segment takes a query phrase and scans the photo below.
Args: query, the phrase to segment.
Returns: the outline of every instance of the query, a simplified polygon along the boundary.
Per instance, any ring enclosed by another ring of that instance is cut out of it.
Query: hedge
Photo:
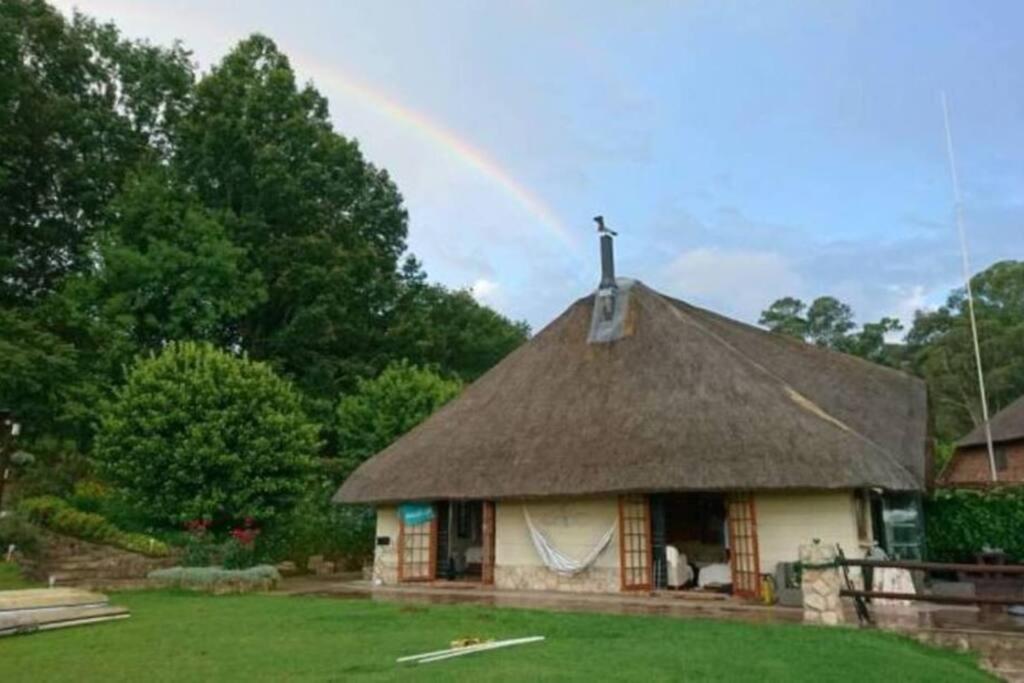
[[[114,546],[128,551],[155,557],[162,557],[170,554],[170,548],[164,543],[147,535],[126,532],[113,525],[106,519],[100,515],[76,509],[63,499],[52,496],[42,496],[23,500],[19,505],[19,510],[31,521],[53,532],[104,545]]]
[[[282,578],[276,567],[265,565],[258,565],[245,569],[226,569],[219,567],[175,567],[152,571],[146,577],[152,581],[163,586],[220,593],[238,593],[254,591],[272,590]]]
[[[983,491],[958,489],[941,489],[925,500],[925,515],[928,555],[930,560],[950,562],[974,562],[976,554],[986,549],[998,549],[1007,553],[1012,560],[1024,561],[1024,486]]]

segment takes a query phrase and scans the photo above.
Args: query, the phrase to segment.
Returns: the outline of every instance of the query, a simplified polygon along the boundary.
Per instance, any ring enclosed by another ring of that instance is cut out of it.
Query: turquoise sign
[[[407,526],[414,526],[430,522],[434,517],[434,509],[432,504],[428,503],[404,503],[399,506],[399,513],[403,522]]]

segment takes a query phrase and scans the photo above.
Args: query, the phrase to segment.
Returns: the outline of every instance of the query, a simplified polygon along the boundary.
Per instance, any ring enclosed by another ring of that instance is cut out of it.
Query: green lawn
[[[384,680],[667,681],[690,680],[743,681],[814,681],[833,680],[922,682],[991,680],[967,656],[930,649],[889,634],[851,630],[651,617],[561,613],[466,606],[417,606],[354,600],[260,596],[212,597],[174,592],[136,592],[113,595],[114,602],[130,607],[134,615],[127,621],[0,639],[0,681],[122,681]],[[451,639],[463,636],[504,638],[544,634],[548,641],[426,665],[395,665],[396,656],[444,648]]]
[[[10,590],[37,587],[36,584],[33,584],[22,578],[15,564],[0,561],[0,590]]]

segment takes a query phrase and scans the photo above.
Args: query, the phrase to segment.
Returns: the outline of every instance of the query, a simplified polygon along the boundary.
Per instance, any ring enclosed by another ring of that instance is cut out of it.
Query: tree
[[[291,508],[305,491],[312,460],[318,450],[317,427],[303,415],[298,393],[267,366],[220,351],[207,344],[186,342],[170,344],[162,353],[139,361],[130,371],[126,383],[103,410],[94,451],[102,475],[132,502],[161,522],[177,525],[193,519],[206,519],[221,527],[249,517],[264,525]]]
[[[804,313],[807,307],[804,302],[793,297],[784,297],[773,302],[761,315],[758,322],[773,332],[787,335],[801,339],[805,339],[808,332],[808,323]]]
[[[529,326],[524,322],[514,322],[476,301],[468,290],[450,290],[440,285],[427,283],[426,277],[415,260],[410,258],[403,265],[401,289],[388,330],[389,348],[392,357],[405,358],[422,365],[436,365],[444,372],[455,375],[467,382],[472,382],[529,338]]]
[[[759,323],[774,332],[802,339],[807,342],[867,359],[877,363],[896,367],[901,364],[903,355],[897,346],[886,342],[886,336],[903,328],[896,318],[886,317],[874,323],[865,323],[859,331],[854,321],[854,314],[850,306],[830,296],[823,296],[815,299],[809,307],[802,301],[793,297],[786,297],[776,300],[760,316]]]
[[[906,339],[914,370],[928,381],[934,413],[936,435],[942,440],[953,441],[983,421],[976,365],[965,289],[952,291],[945,305],[934,311],[918,311]],[[986,388],[990,411],[994,412],[1024,394],[1024,261],[1004,261],[995,264],[971,279]]]
[[[268,298],[240,320],[241,346],[255,358],[266,360],[293,378],[310,397],[332,400],[341,391],[354,387],[356,378],[373,374],[386,363],[384,340],[387,312],[394,304],[398,283],[397,261],[405,248],[407,216],[399,193],[387,174],[365,161],[356,143],[333,131],[325,99],[310,85],[298,87],[289,61],[267,37],[255,35],[239,43],[196,87],[194,105],[182,121],[176,162],[207,208],[232,214],[229,226],[233,242],[246,249],[252,265],[262,274]]]
[[[42,0],[0,0],[0,243],[0,305],[31,305],[54,291],[66,275],[90,267],[90,241],[98,221],[128,171],[143,160],[155,157],[168,138],[167,127],[173,124],[185,103],[193,80],[189,56],[180,46],[164,49],[121,39],[114,26],[100,25],[76,13],[70,22]]]
[[[814,300],[807,311],[807,338],[818,346],[835,349],[842,349],[846,344],[847,336],[856,326],[854,322],[852,309],[846,304],[830,296],[823,296]]]
[[[121,339],[127,339],[130,354],[159,349],[171,340],[209,341],[227,348],[238,343],[237,321],[265,298],[259,272],[246,269],[245,251],[232,243],[220,218],[200,205],[191,194],[165,172],[153,170],[128,182],[125,189],[111,204],[110,217],[99,240],[99,267],[68,286],[69,296],[87,309],[87,318],[105,320]]]
[[[458,380],[446,379],[430,369],[416,366],[404,361],[390,364],[376,379],[360,380],[355,391],[340,400],[337,407],[335,425],[337,435],[340,472],[343,479],[369,457],[386,447],[396,439],[414,427],[458,394],[463,386]]]

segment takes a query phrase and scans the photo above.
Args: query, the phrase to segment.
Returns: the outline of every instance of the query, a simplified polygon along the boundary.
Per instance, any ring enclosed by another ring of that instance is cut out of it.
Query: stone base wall
[[[372,571],[372,579],[375,584],[381,585],[393,585],[398,583],[398,557],[396,544],[385,546],[377,546],[375,549],[373,566]]]
[[[98,582],[143,579],[152,570],[173,566],[177,563],[177,557],[150,557],[117,548],[97,544],[48,532],[43,532],[43,541],[38,552],[31,557],[24,557],[19,561],[25,573],[34,580],[45,582],[54,576],[57,585],[88,585]]]
[[[592,567],[576,576],[562,576],[542,566],[496,566],[495,571],[495,584],[497,588],[517,590],[546,590],[572,592],[589,592],[612,593],[620,591],[620,576],[617,568]]]

